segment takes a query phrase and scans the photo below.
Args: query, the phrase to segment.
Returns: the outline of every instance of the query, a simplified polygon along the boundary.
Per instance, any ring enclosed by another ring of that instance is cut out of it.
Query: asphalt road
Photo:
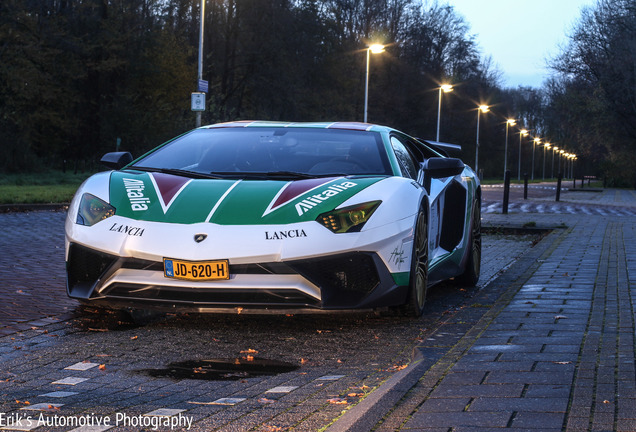
[[[0,222],[5,228],[0,244],[4,252],[0,260],[0,328],[5,335],[0,346],[0,413],[17,412],[27,400],[29,410],[39,402],[49,407],[62,403],[65,416],[78,416],[87,411],[103,415],[125,412],[142,414],[157,409],[184,409],[196,424],[192,430],[245,430],[264,422],[263,430],[278,430],[279,425],[293,425],[295,430],[313,431],[328,425],[344,407],[354,402],[411,362],[413,348],[461,310],[471,307],[480,312],[480,306],[470,304],[474,295],[534,244],[535,236],[485,235],[483,249],[482,280],[476,289],[442,284],[430,290],[425,315],[417,320],[390,314],[367,313],[335,315],[262,316],[244,315],[190,315],[169,316],[143,326],[136,325],[125,314],[86,309],[66,297],[64,286],[63,212],[1,213]],[[260,362],[272,375],[255,375],[243,366],[251,366]],[[236,370],[216,372],[208,366],[220,363],[239,364]],[[178,362],[188,362],[189,376],[175,376]],[[68,377],[88,379],[75,387],[58,383]],[[76,364],[100,366],[86,371],[69,371],[65,368]],[[458,325],[454,334],[445,334],[447,339],[460,338],[465,329]],[[298,369],[279,374],[280,361]],[[220,409],[240,402],[246,397],[253,401],[228,410]],[[48,395],[64,391],[60,399]],[[272,429],[261,416],[269,416]]]

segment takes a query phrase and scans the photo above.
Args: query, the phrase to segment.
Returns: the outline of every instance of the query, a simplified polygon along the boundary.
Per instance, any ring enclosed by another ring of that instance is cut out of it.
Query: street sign
[[[205,96],[207,95],[205,93],[197,92],[193,92],[191,95],[191,110],[194,111],[205,111],[206,100]]]
[[[208,81],[204,80],[198,80],[198,86],[197,91],[207,93],[209,88]]]

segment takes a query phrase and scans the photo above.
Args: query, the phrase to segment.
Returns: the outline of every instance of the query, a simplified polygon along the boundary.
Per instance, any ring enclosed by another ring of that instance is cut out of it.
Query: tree
[[[603,172],[593,173],[610,176],[623,183],[633,184],[636,161],[633,156],[636,145],[636,56],[636,4],[631,0],[599,0],[595,7],[584,9],[580,20],[569,38],[569,43],[562,53],[551,61],[551,66],[559,75],[547,86],[551,103],[551,128],[571,131],[562,137],[567,146],[578,149],[598,168],[603,167]],[[556,120],[563,122],[557,125]]]

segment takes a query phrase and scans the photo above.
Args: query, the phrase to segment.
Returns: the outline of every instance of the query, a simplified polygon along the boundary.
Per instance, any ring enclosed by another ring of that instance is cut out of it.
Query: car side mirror
[[[464,164],[460,159],[452,158],[433,157],[428,159],[421,164],[421,168],[425,171],[427,177],[432,178],[437,178],[452,177],[461,174],[466,166]]]
[[[119,170],[133,161],[133,158],[130,152],[111,152],[106,154],[101,158],[100,162],[107,167],[112,169]]]

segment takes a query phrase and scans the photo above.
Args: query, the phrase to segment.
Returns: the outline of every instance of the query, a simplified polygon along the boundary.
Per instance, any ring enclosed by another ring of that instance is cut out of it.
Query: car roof
[[[287,122],[265,121],[236,121],[216,124],[201,127],[205,129],[230,128],[250,128],[254,127],[283,128],[303,128],[326,129],[355,130],[360,131],[386,132],[395,131],[395,129],[384,126],[359,122]]]

